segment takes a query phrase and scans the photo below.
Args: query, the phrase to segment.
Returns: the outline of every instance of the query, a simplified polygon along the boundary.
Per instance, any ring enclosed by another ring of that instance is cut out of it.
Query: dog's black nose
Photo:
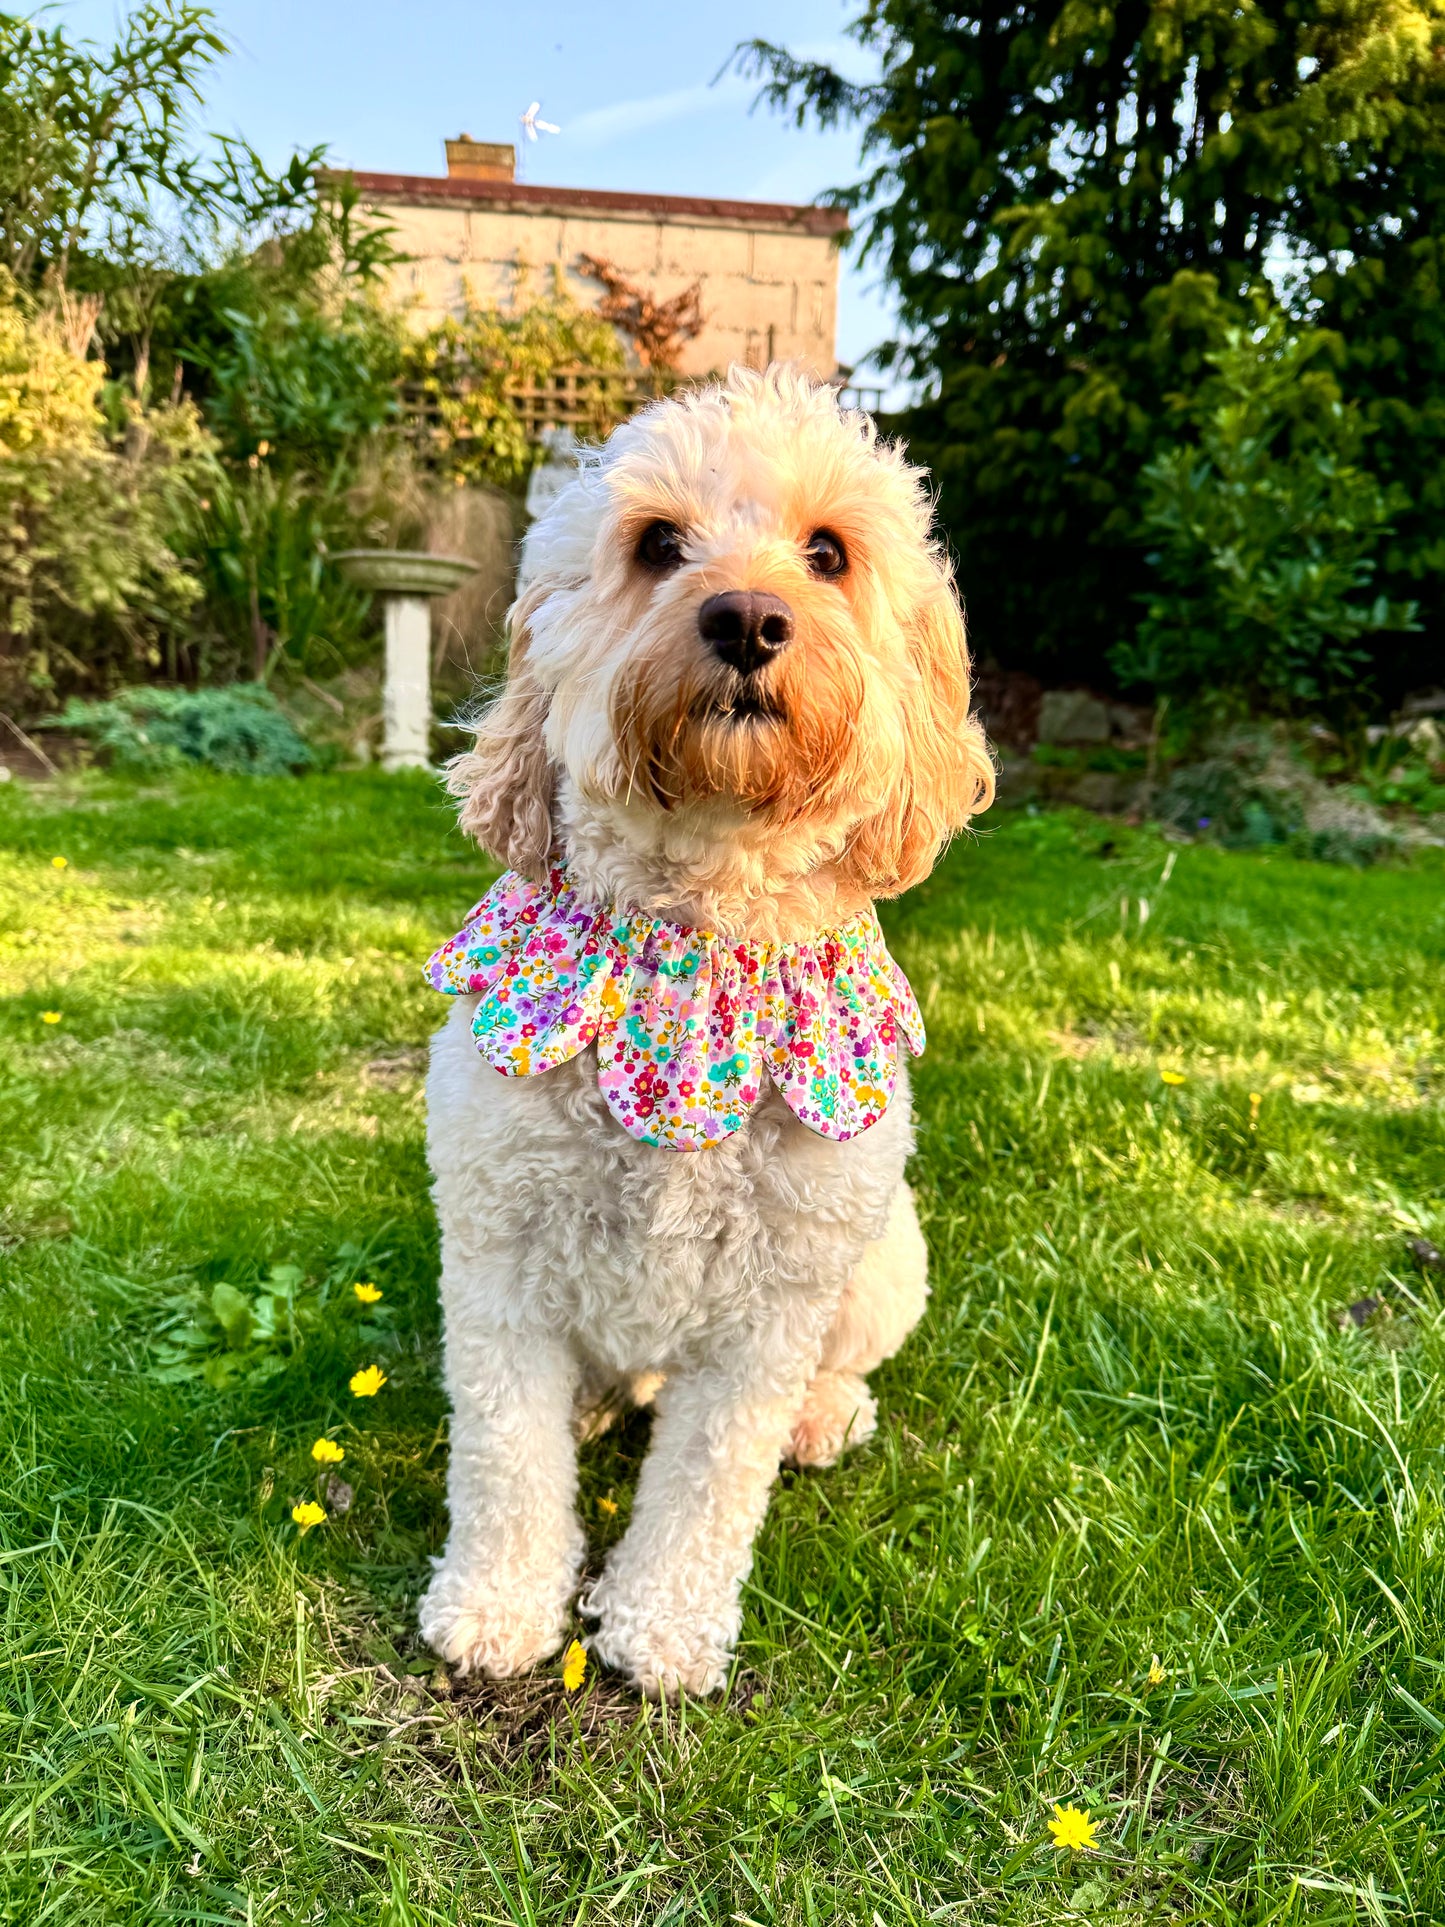
[[[791,642],[796,624],[791,609],[779,596],[763,591],[729,591],[713,595],[703,602],[698,613],[699,631],[720,659],[744,675],[763,668]]]

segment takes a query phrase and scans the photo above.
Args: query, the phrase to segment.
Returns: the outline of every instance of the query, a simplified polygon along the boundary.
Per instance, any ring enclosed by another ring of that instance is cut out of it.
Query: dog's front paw
[[[877,1424],[877,1406],[864,1380],[857,1374],[824,1370],[817,1373],[808,1388],[804,1406],[794,1424],[785,1457],[800,1467],[826,1468],[836,1462],[845,1448],[856,1446],[873,1435]]]
[[[566,1598],[528,1599],[523,1588],[503,1586],[495,1573],[480,1577],[441,1564],[420,1604],[419,1625],[423,1638],[438,1654],[464,1674],[482,1671],[493,1678],[505,1678],[526,1670],[560,1649],[568,1628]]]
[[[590,1643],[601,1661],[623,1673],[646,1697],[656,1700],[676,1698],[679,1693],[702,1698],[719,1690],[727,1680],[740,1614],[711,1618],[676,1602],[664,1602],[641,1588],[638,1597],[604,1579],[582,1606],[583,1612],[601,1621]]]

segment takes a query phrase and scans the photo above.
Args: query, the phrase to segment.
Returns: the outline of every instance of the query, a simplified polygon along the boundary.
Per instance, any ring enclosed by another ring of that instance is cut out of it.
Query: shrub
[[[101,703],[72,699],[53,724],[89,738],[118,768],[155,773],[200,764],[223,772],[274,775],[296,771],[315,763],[314,755],[266,688],[238,683],[222,688],[193,691],[159,688],[133,688]]]
[[[410,345],[407,378],[427,412],[422,438],[424,456],[451,480],[484,482],[504,488],[523,479],[541,458],[542,450],[532,442],[506,391],[516,383],[542,382],[561,368],[578,365],[620,374],[624,367],[623,350],[612,325],[574,303],[558,284],[548,296],[508,315],[493,307],[469,305],[461,319],[448,319]],[[604,435],[616,418],[606,402],[600,399],[592,433]]]
[[[201,591],[177,544],[191,501],[215,471],[213,447],[189,403],[150,412],[133,403],[125,412],[124,434],[113,439],[98,399],[105,368],[66,337],[66,311],[37,307],[0,271],[0,699],[44,695],[66,674],[104,687],[122,677],[166,666],[176,674],[177,639]]]
[[[227,338],[207,348],[205,418],[228,456],[244,462],[264,444],[286,465],[326,472],[362,441],[396,420],[403,347],[400,322],[369,298],[349,299],[331,307],[315,297],[295,296],[272,303],[259,300],[253,310],[224,309]]]
[[[1142,597],[1146,612],[1133,639],[1115,646],[1110,661],[1122,680],[1187,698],[1203,709],[1341,707],[1368,679],[1373,657],[1365,640],[1383,631],[1415,628],[1415,607],[1373,592],[1378,548],[1390,529],[1391,500],[1375,476],[1358,464],[1362,429],[1356,411],[1342,404],[1327,362],[1333,339],[1318,330],[1293,331],[1280,313],[1265,311],[1255,329],[1230,328],[1222,346],[1205,357],[1215,373],[1201,385],[1191,412],[1199,440],[1161,452],[1143,471],[1142,529],[1159,587]]]
[[[364,520],[353,498],[351,466],[342,459],[323,475],[271,461],[269,454],[254,456],[250,465],[222,465],[208,494],[198,503],[188,544],[204,585],[204,606],[198,618],[198,668],[204,673],[228,673],[246,664],[257,681],[269,676],[285,657],[301,667],[319,667],[319,656],[329,656],[328,668],[353,659],[371,642],[370,597],[344,580],[328,559],[332,550],[357,544]]]

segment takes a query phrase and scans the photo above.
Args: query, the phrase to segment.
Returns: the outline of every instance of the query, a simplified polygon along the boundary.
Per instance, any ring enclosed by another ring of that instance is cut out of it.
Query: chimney
[[[457,138],[445,140],[448,178],[465,180],[512,181],[515,177],[515,148],[509,143],[481,142],[464,133]]]

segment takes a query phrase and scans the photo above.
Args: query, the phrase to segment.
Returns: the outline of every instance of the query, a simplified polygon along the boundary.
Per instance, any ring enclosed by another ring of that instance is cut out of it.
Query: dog
[[[448,766],[462,827],[510,871],[431,969],[457,1002],[432,1047],[427,1141],[440,1223],[446,1383],[450,1399],[449,1536],[419,1610],[423,1637],[457,1669],[508,1677],[554,1654],[567,1636],[586,1549],[576,1509],[578,1432],[621,1391],[656,1408],[628,1529],[580,1603],[595,1654],[649,1696],[709,1695],[725,1683],[742,1620],[740,1594],[781,1461],[825,1467],[876,1427],[867,1374],[898,1349],[925,1309],[928,1258],[904,1168],[913,1144],[904,1043],[922,1043],[917,1009],[878,932],[871,906],[926,877],[949,838],[992,800],[993,766],[970,702],[965,628],[923,474],[828,388],[796,370],[747,371],[646,406],[595,450],[526,536],[504,688],[478,718],[475,747]]]

